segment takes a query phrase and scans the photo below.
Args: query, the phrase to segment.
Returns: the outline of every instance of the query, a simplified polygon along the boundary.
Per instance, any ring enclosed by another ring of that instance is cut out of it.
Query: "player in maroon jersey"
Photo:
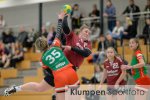
[[[122,70],[121,71],[121,66],[124,64],[122,60],[121,59],[121,58],[115,56],[115,52],[114,48],[110,47],[109,47],[106,52],[107,58],[104,62],[104,67],[103,76],[100,83],[100,88],[103,83],[105,79],[107,79],[107,83],[108,87],[107,89],[109,93],[113,94],[114,90],[115,92],[115,87],[121,85],[125,85],[126,83],[126,81],[122,79],[125,77],[126,73],[126,71]],[[108,95],[107,98],[109,100],[115,100],[115,95]],[[124,98],[126,97],[121,97],[122,100],[126,99]],[[118,98],[120,98],[119,96]]]
[[[82,63],[84,59],[84,57],[88,57],[91,53],[91,42],[89,40],[89,36],[91,31],[90,31],[89,27],[85,25],[81,26],[80,30],[79,35],[75,35],[77,34],[75,33],[69,29],[67,20],[67,16],[65,16],[63,23],[63,32],[65,33],[66,41],[66,46],[64,46],[65,50],[64,48],[64,52],[69,61],[76,67],[79,68]],[[77,58],[79,59],[76,59]]]

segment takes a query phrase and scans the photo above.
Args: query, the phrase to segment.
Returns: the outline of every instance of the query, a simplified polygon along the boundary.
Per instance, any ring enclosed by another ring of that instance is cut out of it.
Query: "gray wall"
[[[6,8],[0,9],[0,14],[4,15],[4,19],[5,19],[8,26],[18,27],[19,25],[32,26],[37,27],[38,25],[38,4],[34,4],[30,5],[21,6]],[[87,16],[90,11],[91,13],[92,7],[92,5],[96,3],[97,4],[99,4],[99,0],[66,0],[57,2],[44,3],[43,8],[43,24],[47,23],[45,22],[56,23],[57,21],[57,15],[60,10],[62,6],[62,5],[66,4],[70,4],[72,5],[76,3],[80,4],[80,7],[85,16]],[[121,13],[125,8],[128,4],[128,0],[112,0],[112,1],[115,6],[117,10],[117,15],[120,15]],[[135,0],[136,4],[140,6],[141,10],[142,12],[146,3],[146,0]],[[107,1],[105,0],[104,0],[105,2]]]

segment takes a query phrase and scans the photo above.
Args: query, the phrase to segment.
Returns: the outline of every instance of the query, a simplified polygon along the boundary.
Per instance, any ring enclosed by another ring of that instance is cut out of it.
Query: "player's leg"
[[[126,100],[126,95],[124,94],[122,95],[117,95],[117,100]],[[136,100],[136,99],[135,98],[135,100]]]
[[[56,100],[65,100],[65,92],[61,93],[57,93],[56,98]]]
[[[39,92],[43,92],[53,88],[53,87],[48,84],[45,80],[42,80],[40,83],[32,82],[27,83],[20,86],[18,86],[18,90],[23,91],[28,91]],[[20,88],[20,89],[19,90],[19,88]]]
[[[150,78],[147,76],[142,77],[140,78],[135,81],[137,85],[135,87],[136,90],[139,91],[140,91],[140,93],[136,93],[135,97],[134,95],[135,100],[146,100],[147,96],[148,92],[147,94],[148,90],[149,89],[150,89],[149,85],[150,87]]]
[[[143,90],[141,86],[140,88],[142,89],[136,89],[137,87],[135,87],[136,90],[137,91],[135,95],[134,96],[135,100],[147,100],[147,96],[148,92],[147,94],[148,90],[146,90],[146,92],[144,87]],[[140,92],[140,93],[137,92],[141,91]],[[138,87],[138,88],[139,88],[140,87]]]
[[[16,92],[23,91],[29,91],[38,92],[42,92],[46,91],[50,89],[53,89],[54,85],[54,81],[53,77],[51,77],[48,75],[46,76],[45,77],[40,83],[34,82],[25,83],[25,84],[18,86],[13,86],[9,88],[8,88],[4,91],[4,95],[6,95],[7,96],[12,94]]]
[[[106,100],[116,100],[116,96],[114,95],[106,95]]]
[[[126,95],[124,89],[125,91],[125,86],[123,86],[119,87],[119,89],[117,91],[117,96],[116,94],[117,100],[126,100]]]
[[[65,100],[65,88],[66,80],[64,80],[62,81],[63,78],[59,77],[61,78],[57,77],[57,79],[55,81],[55,86],[56,96],[56,100]]]

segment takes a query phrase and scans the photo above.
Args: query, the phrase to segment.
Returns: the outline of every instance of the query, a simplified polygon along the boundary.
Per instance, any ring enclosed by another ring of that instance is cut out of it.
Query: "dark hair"
[[[101,33],[99,37],[104,37],[103,33],[102,35]]]
[[[74,6],[80,6],[78,4],[74,4]]]

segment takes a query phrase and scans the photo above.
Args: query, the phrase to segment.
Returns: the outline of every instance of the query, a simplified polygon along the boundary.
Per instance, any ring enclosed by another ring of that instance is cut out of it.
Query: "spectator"
[[[15,42],[15,37],[13,36],[14,32],[13,32],[12,28],[9,28],[7,32],[3,32],[2,35],[2,39],[3,43],[7,45],[8,43],[8,45]]]
[[[121,45],[123,45],[123,39],[129,39],[135,37],[136,29],[133,28],[135,28],[132,24],[132,22],[130,18],[128,16],[126,19],[126,25],[124,31],[122,35],[121,41]]]
[[[145,14],[145,18],[150,18],[150,4],[150,0],[147,0],[147,4],[144,9],[144,11],[149,13],[149,14]]]
[[[91,31],[92,34],[90,36],[90,41],[92,41],[92,42],[96,40],[97,40],[98,36],[99,38],[100,32],[100,27],[99,23],[95,23],[91,29],[92,33]]]
[[[42,31],[41,35],[45,37],[46,39],[48,35],[48,33],[45,26],[42,26]]]
[[[129,0],[130,5],[126,7],[126,8],[123,13],[124,14],[128,14],[128,16],[132,21],[132,27],[134,30],[134,38],[137,34],[138,20],[139,20],[140,14],[136,15],[132,15],[135,13],[139,13],[140,12],[140,8],[136,5],[134,4],[134,0]]]
[[[106,41],[104,36],[101,34],[99,40],[97,52],[93,55],[93,62],[96,64],[102,64],[105,58],[105,49],[107,49]]]
[[[56,33],[56,31],[54,26],[52,26],[49,28],[49,32],[47,38],[49,46],[50,45],[51,45],[55,37]]]
[[[23,47],[26,47],[27,43],[26,40],[27,42],[28,36],[28,31],[27,33],[22,25],[19,29],[20,32],[19,33],[17,39],[21,44]]]
[[[81,18],[83,17],[79,8],[79,5],[77,4],[75,4],[72,9],[71,17],[72,19],[72,28],[73,30],[76,29],[80,28],[81,24]]]
[[[8,56],[9,55],[9,51],[5,48],[3,43],[2,42],[1,40],[0,43],[0,68],[5,68],[9,67],[10,63],[10,60]]]
[[[95,4],[94,3],[93,8],[92,12],[88,15],[91,17],[95,17],[101,15],[98,13],[100,13],[98,9],[97,10],[97,5]]]
[[[111,0],[107,0],[106,7],[105,8],[104,17],[108,17],[108,27],[109,31],[111,31],[112,33],[112,31],[115,26],[116,20],[116,9],[114,5],[112,4]]]
[[[28,36],[27,34],[26,46],[24,47],[27,47],[29,49],[32,47],[35,40],[35,36],[34,38],[35,34],[34,28],[31,28],[29,31]]]
[[[117,46],[116,42],[112,37],[109,32],[108,34],[107,32],[106,37],[106,44],[107,48],[109,47],[113,47],[117,52]]]
[[[83,77],[82,78],[82,83],[85,84],[91,84],[100,83],[100,79],[102,76],[102,70],[103,72],[102,68],[101,68],[97,66],[98,67],[94,67],[94,74],[91,79],[90,79]],[[106,83],[106,82],[107,81],[103,82]]]
[[[124,28],[120,25],[120,21],[118,19],[116,22],[116,25],[113,30],[111,34],[111,35],[113,38],[114,39],[121,39],[121,37],[124,31]]]
[[[11,63],[11,67],[15,67],[14,68],[16,67],[16,63],[21,62],[24,58],[24,54],[23,49],[21,45],[17,40],[16,43],[12,45],[12,50]]]
[[[150,18],[147,18],[146,21],[146,23],[143,29],[143,32],[140,36],[139,34],[139,38],[143,38],[144,40],[144,44],[147,44],[147,41],[150,37]]]
[[[3,15],[0,15],[0,38],[3,31],[4,31],[4,27],[6,26],[5,20],[3,19]]]
[[[99,17],[100,13],[101,12],[97,9],[97,5],[95,4],[94,3],[93,8],[92,12],[88,15],[91,17]],[[93,19],[95,20],[92,20],[91,27],[95,24],[97,23],[97,19]]]

